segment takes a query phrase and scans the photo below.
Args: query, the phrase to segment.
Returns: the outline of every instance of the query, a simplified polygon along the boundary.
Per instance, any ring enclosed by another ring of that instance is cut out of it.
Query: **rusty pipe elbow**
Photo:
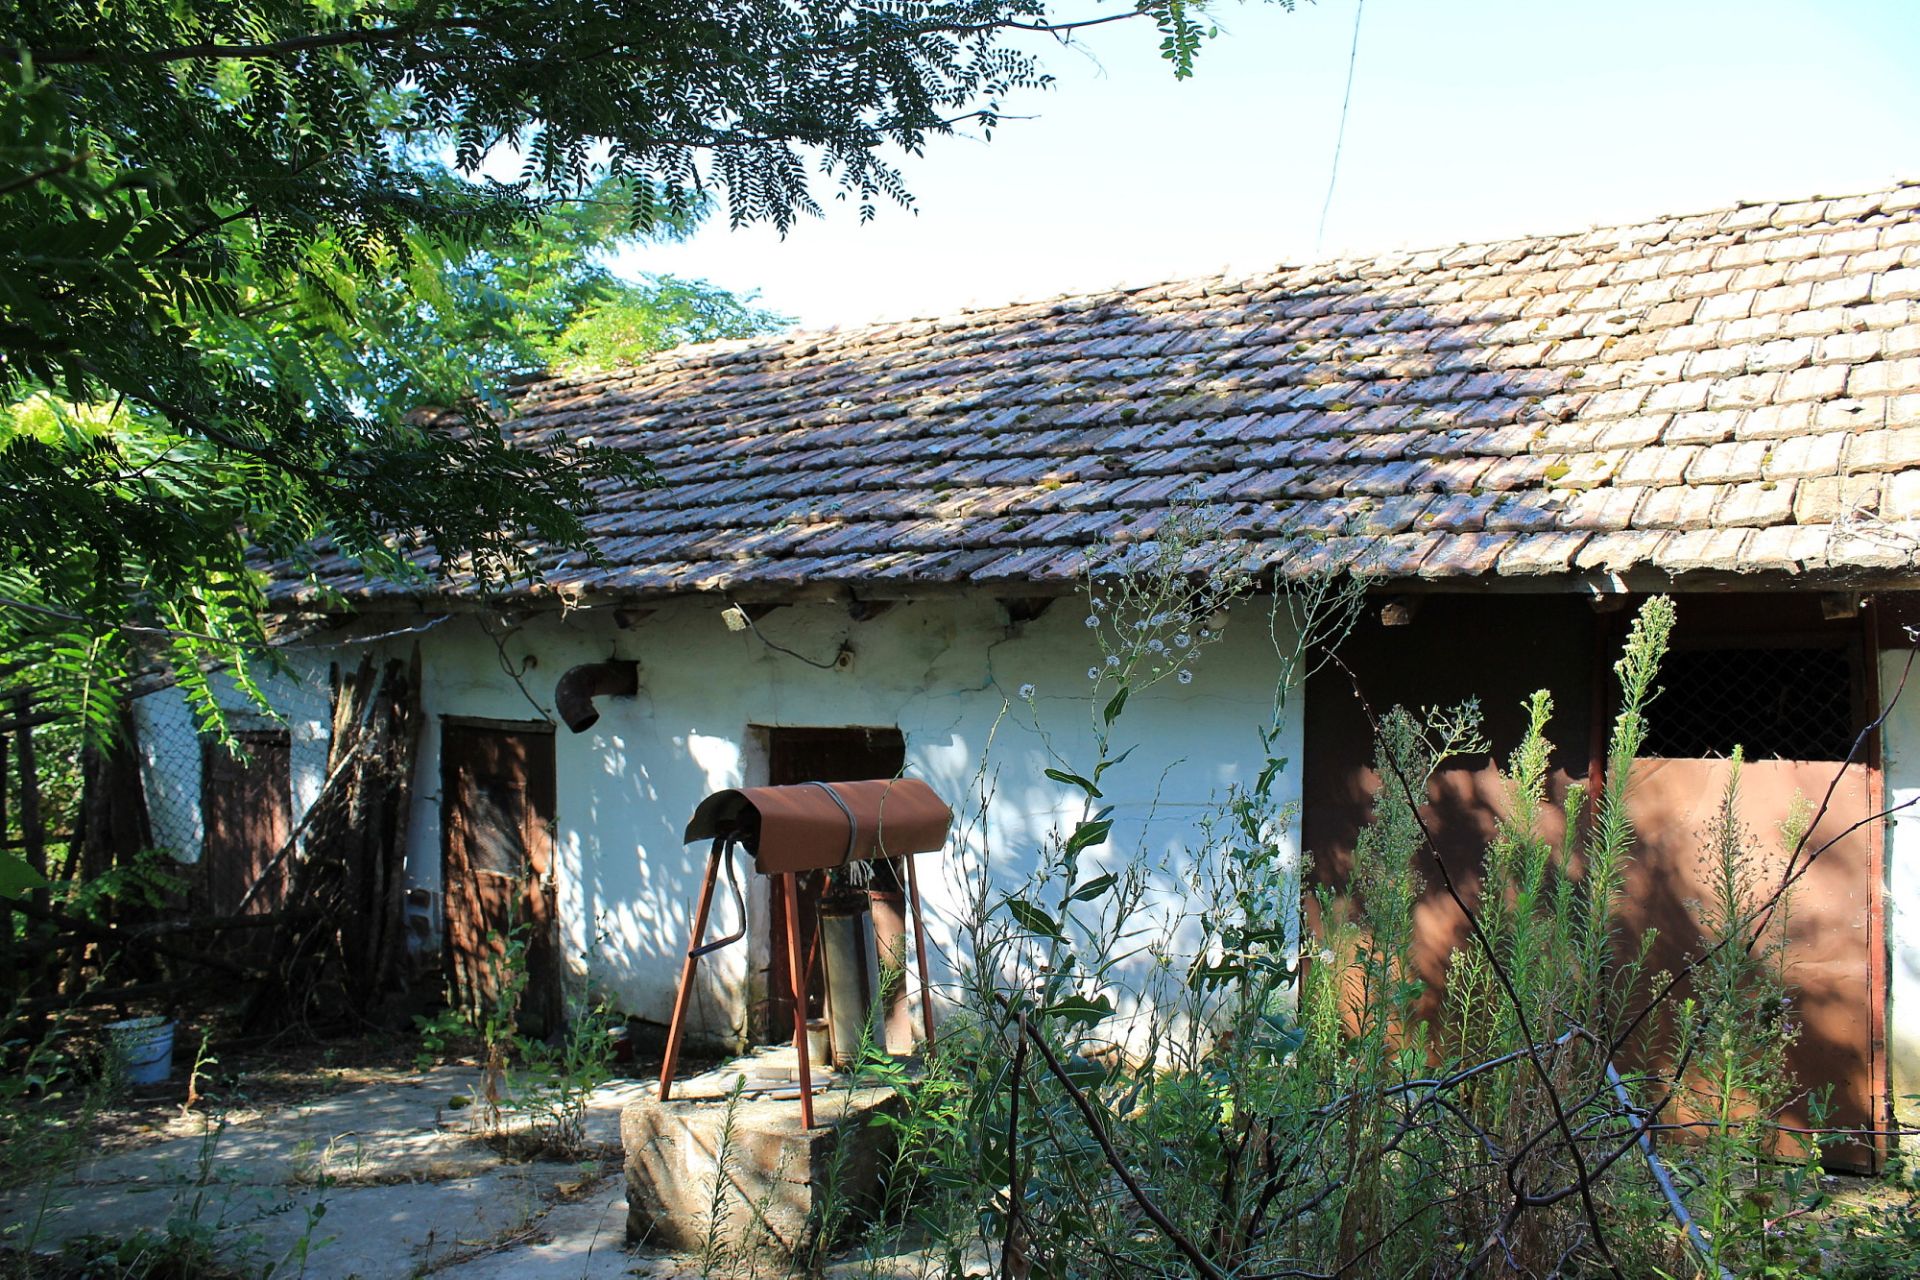
[[[593,699],[605,696],[635,696],[638,691],[638,662],[630,660],[611,660],[575,666],[563,673],[556,683],[554,694],[555,710],[571,732],[580,733],[592,727],[601,715]]]

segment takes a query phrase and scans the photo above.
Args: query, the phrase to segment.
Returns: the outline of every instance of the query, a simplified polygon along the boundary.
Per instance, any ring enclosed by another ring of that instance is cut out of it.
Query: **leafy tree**
[[[652,235],[685,226],[711,203],[733,221],[789,226],[830,191],[870,217],[881,200],[911,201],[896,163],[965,122],[990,134],[1007,95],[1048,83],[1026,41],[1117,20],[1153,25],[1176,75],[1190,73],[1204,24],[1191,0],[1146,0],[1073,18],[1045,0],[382,0],[0,0],[7,43],[0,54],[0,641],[36,680],[108,722],[104,679],[162,653],[211,715],[197,672],[261,646],[263,585],[247,547],[297,563],[301,550],[323,541],[377,574],[458,571],[482,586],[537,571],[535,547],[580,547],[595,483],[645,478],[642,461],[582,444],[516,449],[501,428],[500,378],[540,360],[585,362],[629,355],[665,341],[755,329],[763,318],[711,291],[671,282],[618,283],[582,252],[610,227]],[[421,400],[461,408],[458,429],[406,415]],[[504,155],[520,163],[511,181],[492,177]]]
[[[293,289],[249,304],[253,313],[238,323],[224,322],[213,345],[271,373],[276,383],[314,401],[341,391],[373,418],[401,417],[428,402],[468,406],[478,399],[495,415],[507,411],[500,394],[508,385],[544,369],[611,368],[679,344],[763,334],[791,322],[703,282],[651,276],[632,281],[615,275],[606,264],[611,250],[631,240],[629,194],[622,184],[606,183],[579,199],[550,202],[529,218],[452,257],[421,255],[409,268],[381,281],[338,281],[351,306],[311,305]],[[443,171],[443,185],[461,181]]]

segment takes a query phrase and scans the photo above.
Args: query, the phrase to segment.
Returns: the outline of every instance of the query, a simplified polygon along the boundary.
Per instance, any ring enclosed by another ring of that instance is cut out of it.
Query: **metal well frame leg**
[[[802,1127],[808,1129],[813,1128],[812,1083],[806,1030],[808,995],[807,973],[800,952],[800,929],[797,899],[798,891],[797,875],[787,872],[780,875],[782,892],[794,1021],[794,1040],[801,1091],[800,1096]]]
[[[669,1026],[658,1091],[659,1101],[668,1102],[683,1036],[684,1017],[710,913],[713,895],[723,853],[723,841],[716,839],[712,844],[684,959]]]
[[[907,865],[909,897],[912,917],[925,1035],[930,1043],[934,1034],[931,989],[928,974],[926,936],[916,868],[916,858],[908,854],[904,859]]]

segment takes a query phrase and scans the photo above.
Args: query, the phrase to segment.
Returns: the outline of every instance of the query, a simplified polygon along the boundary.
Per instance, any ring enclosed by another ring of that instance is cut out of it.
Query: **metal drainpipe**
[[[638,661],[611,660],[603,662],[576,665],[561,675],[555,686],[554,708],[571,732],[582,733],[596,723],[601,715],[593,700],[601,696],[634,696],[638,691]]]

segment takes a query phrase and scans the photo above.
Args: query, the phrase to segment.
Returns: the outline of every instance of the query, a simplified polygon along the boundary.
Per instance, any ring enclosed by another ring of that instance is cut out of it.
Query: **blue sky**
[[[1015,114],[991,140],[943,139],[906,169],[919,212],[886,207],[867,225],[843,204],[782,239],[765,227],[731,232],[719,218],[683,244],[641,246],[621,256],[621,267],[699,277],[760,298],[812,327],[937,314],[977,305],[1393,248],[1570,229],[1759,199],[1850,193],[1920,176],[1920,0],[1366,0],[1345,148],[1323,246],[1315,253],[1316,226],[1326,188],[1357,0],[1304,1],[1290,14],[1276,4],[1224,4],[1214,12],[1225,33],[1206,47],[1194,79],[1174,82],[1144,23],[1095,31],[1081,49],[1051,47],[1045,57],[1059,87],[1010,102]]]

